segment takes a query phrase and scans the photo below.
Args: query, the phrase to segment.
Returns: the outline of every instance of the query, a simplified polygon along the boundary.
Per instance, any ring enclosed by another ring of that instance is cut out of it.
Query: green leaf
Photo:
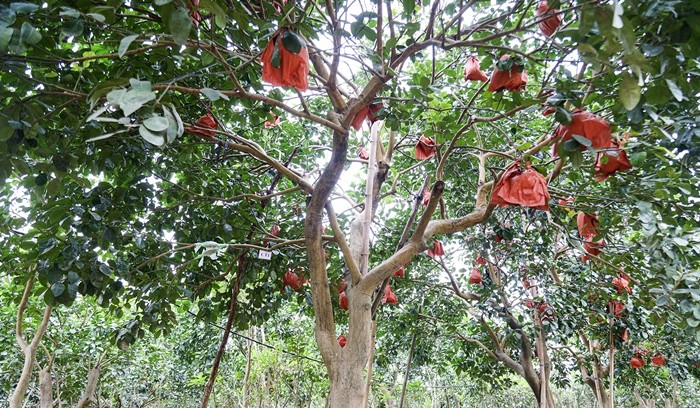
[[[162,6],[168,4],[172,2],[172,0],[155,0],[155,5],[158,6]]]
[[[279,47],[277,42],[276,40],[273,48],[273,52],[271,58],[271,63],[274,68],[280,68],[281,66],[281,56],[279,51]]]
[[[192,21],[189,16],[187,8],[181,7],[179,9],[174,9],[170,15],[170,19],[169,24],[170,32],[175,43],[180,46],[184,45],[184,44],[189,37],[191,29],[193,25]]]
[[[164,115],[168,122],[168,126],[166,131],[167,141],[168,143],[172,143],[180,135],[178,131],[178,122],[173,113],[172,113],[164,106],[162,106]]]
[[[670,79],[666,79],[666,81],[668,88],[671,92],[675,98],[679,102],[683,100],[683,93],[676,83],[676,82]]]
[[[661,295],[663,296],[659,296],[656,300],[656,305],[661,307],[667,305],[669,301],[670,300],[668,295]]]
[[[302,38],[291,30],[287,29],[282,33],[281,40],[282,44],[285,48],[285,49],[294,54],[299,54],[306,45]]]
[[[58,282],[63,279],[63,272],[59,269],[55,267],[53,267],[46,272],[46,278],[48,282],[48,283],[52,284]]]
[[[132,77],[129,81],[130,87],[131,85],[132,90],[141,91],[151,91],[151,85],[150,81],[143,81],[133,78]]]
[[[586,147],[590,147],[592,144],[592,142],[588,139],[582,136],[574,134],[573,136],[572,134],[572,139],[577,141],[580,145],[582,145]]]
[[[128,132],[128,130],[120,130],[118,131],[90,138],[84,141],[87,143],[106,139],[111,137],[117,134],[122,133]]]
[[[583,163],[583,153],[579,150],[572,152],[569,156],[573,168],[576,169],[580,168]]]
[[[77,297],[78,289],[78,285],[76,284],[70,283],[72,284],[67,285],[67,292],[66,292],[68,296],[71,301],[76,299]]]
[[[46,240],[38,242],[39,255],[41,255],[45,254],[51,250],[57,244],[57,240],[55,238],[51,238]]]
[[[563,107],[559,106],[556,107],[555,116],[555,120],[561,124],[564,125],[568,125],[572,122],[573,118],[573,114]]]
[[[564,152],[573,152],[580,151],[580,144],[574,139],[570,139],[562,143],[561,143]]]
[[[13,24],[16,20],[16,15],[15,11],[9,8],[4,5],[0,5],[0,28],[9,26]]]
[[[203,94],[209,99],[212,101],[216,101],[219,99],[223,99],[229,102],[230,98],[226,95],[217,90],[210,88],[203,88],[199,91]]]
[[[54,297],[58,297],[62,295],[65,290],[65,285],[60,282],[56,282],[51,285],[50,290]]]
[[[64,23],[61,29],[62,34],[63,34],[67,37],[76,37],[81,35],[83,31],[84,27],[82,20],[78,19],[71,19]]]
[[[64,17],[79,18],[81,14],[79,10],[70,7],[62,6],[60,9],[59,16]]]
[[[643,164],[647,157],[647,152],[635,152],[630,155],[630,160],[631,164],[635,167],[639,167]]]
[[[155,134],[150,131],[142,124],[139,128],[139,133],[143,139],[152,144],[159,147],[164,145],[165,141],[163,135]]]
[[[146,103],[156,98],[156,94],[150,91],[145,91],[129,90],[123,94],[120,98],[119,103],[120,108],[122,109],[125,116],[129,116],[130,115],[142,107]]]
[[[160,132],[164,131],[168,128],[169,122],[165,117],[159,116],[153,116],[143,121],[143,125],[150,130],[154,132]]]
[[[625,108],[629,111],[633,110],[639,102],[641,97],[641,89],[638,82],[636,78],[628,73],[624,73],[623,76],[620,88],[620,100]]]
[[[211,11],[214,16],[215,23],[218,27],[222,29],[226,27],[227,15],[226,11],[218,4],[214,1],[210,0],[201,0],[199,6],[200,9],[205,9]]]
[[[138,36],[138,34],[133,34],[135,35],[130,35],[123,38],[122,39],[119,46],[118,51],[118,55],[120,58],[124,56],[128,49],[130,45]]]
[[[5,51],[11,40],[14,32],[15,30],[12,28],[0,28],[0,51]]]
[[[75,272],[72,271],[67,274],[67,281],[72,284],[74,284],[80,281],[81,279],[79,275]]]
[[[25,13],[25,14],[32,13],[38,10],[39,6],[35,4],[26,2],[15,2],[10,4],[10,8],[15,12],[20,14]]]
[[[98,13],[89,13],[85,15],[88,16],[94,19],[99,22],[103,23],[106,21],[106,17],[102,14]]]
[[[20,42],[26,44],[32,45],[36,44],[40,41],[42,37],[38,30],[28,23],[24,22],[21,27],[20,34]]]
[[[108,277],[111,276],[112,272],[111,268],[105,264],[100,264],[98,268],[99,271],[104,275]]]
[[[409,16],[414,13],[416,6],[416,0],[402,0],[402,2],[404,10],[404,14],[405,16]]]

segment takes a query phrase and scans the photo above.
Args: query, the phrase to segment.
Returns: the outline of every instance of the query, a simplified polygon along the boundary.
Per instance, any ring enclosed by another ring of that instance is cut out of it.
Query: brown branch
[[[344,257],[345,262],[348,267],[352,280],[354,286],[362,277],[358,266],[350,250],[344,234],[341,230],[335,213],[333,208],[331,202],[328,202],[325,207],[333,233]]]
[[[272,98],[262,95],[242,90],[220,90],[219,92],[230,97],[241,98],[265,103],[269,105],[277,107],[293,115],[313,121],[336,131],[342,131],[342,127],[335,123],[319,116],[294,109],[282,102]],[[153,85],[152,90],[163,90],[168,89],[184,93],[197,95],[201,93],[200,89],[176,85]]]

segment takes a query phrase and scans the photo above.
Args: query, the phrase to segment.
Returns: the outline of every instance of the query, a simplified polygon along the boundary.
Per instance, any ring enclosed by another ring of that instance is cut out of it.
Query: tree
[[[694,153],[697,135],[693,64],[697,56],[696,5],[638,0],[621,4],[551,2],[549,9],[524,1],[490,5],[473,1],[321,3],[177,0],[102,4],[51,2],[44,7],[22,1],[0,6],[1,81],[5,85],[0,124],[0,155],[2,264],[18,266],[10,273],[19,284],[34,280],[33,266],[47,306],[70,305],[81,295],[93,296],[118,317],[135,304],[138,312],[115,336],[123,349],[150,331],[169,334],[176,319],[175,306],[186,304],[204,321],[228,320],[203,401],[205,407],[230,330],[263,321],[295,290],[279,292],[281,277],[290,270],[309,279],[317,345],[330,377],[330,406],[362,406],[367,399],[363,378],[371,347],[372,318],[392,274],[441,240],[446,244],[494,217],[493,189],[517,172],[515,161],[530,178],[537,173],[556,200],[577,193],[592,206],[606,202],[614,186],[635,203],[627,208],[642,226],[639,238],[622,240],[611,231],[605,238],[632,245],[653,262],[643,268],[644,287],[659,286],[651,298],[662,305],[678,302],[689,334],[698,325],[690,299],[698,293],[697,277],[685,271],[698,263],[697,213]],[[634,171],[597,185],[589,172],[599,153],[602,166],[623,154],[596,136],[562,131],[550,138],[554,126],[574,126],[580,115],[574,107],[610,121],[618,142],[626,141]],[[359,162],[364,185],[346,193],[338,185],[350,162]],[[479,68],[492,74],[490,84],[465,79],[462,67],[472,55],[470,73]],[[349,315],[338,309],[335,287],[343,277]],[[370,132],[351,133],[350,128],[365,117],[377,121]],[[528,209],[523,215],[556,232],[543,214]],[[347,346],[340,348],[336,324],[347,320]],[[654,281],[669,257],[675,273]],[[554,121],[538,114],[540,104],[554,113]],[[410,195],[426,193],[425,208]],[[348,201],[350,210],[339,212],[337,200]],[[620,180],[642,180],[624,189]],[[544,153],[554,143],[556,157]],[[597,237],[581,238],[590,247]],[[604,216],[621,220],[612,209]],[[305,66],[314,68],[307,80]]]

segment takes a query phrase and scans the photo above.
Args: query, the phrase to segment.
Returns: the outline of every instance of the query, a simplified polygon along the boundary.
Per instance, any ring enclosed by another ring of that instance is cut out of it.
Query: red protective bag
[[[358,146],[356,150],[356,152],[359,158],[363,160],[368,160],[369,158],[369,153],[362,147],[364,146]]]
[[[428,250],[428,256],[433,257],[439,257],[444,256],[444,251],[443,246],[441,242],[436,240],[435,242],[434,240],[433,247],[429,249]]]
[[[591,142],[591,147],[598,149],[605,149],[612,145],[612,138],[610,126],[605,120],[587,111],[577,109],[573,111],[572,120],[569,125],[560,125],[556,128],[554,138],[557,139],[553,148],[555,157],[558,156],[558,145],[562,142],[572,139],[574,135],[582,136]],[[581,145],[580,150],[586,150],[586,146]]]
[[[642,368],[644,365],[644,361],[641,357],[637,356],[635,356],[630,360],[630,364],[631,368],[636,369]]]
[[[273,35],[262,54],[261,59],[263,66],[262,80],[276,86],[290,87],[294,87],[300,91],[308,90],[309,60],[308,49],[304,40],[299,33],[292,30],[288,27],[284,27],[279,30]],[[283,39],[292,37],[296,43],[301,45],[298,53],[294,53],[285,47]],[[279,65],[275,66],[277,60]]]
[[[421,136],[418,142],[415,147],[415,155],[418,160],[426,160],[431,158],[435,155],[436,146],[435,142],[432,138],[428,138]]]
[[[481,285],[482,283],[482,275],[478,268],[474,267],[470,275],[469,282],[470,284],[474,284]]]
[[[599,222],[597,216],[594,214],[588,214],[581,212],[577,216],[577,225],[580,236],[584,237],[587,236],[592,235],[594,236],[599,235],[598,226]]]
[[[295,291],[299,290],[304,283],[305,283],[294,271],[290,269],[283,276],[283,286],[289,286]]]
[[[625,151],[616,142],[612,142],[611,147],[613,148],[598,152],[595,163],[595,181],[603,181],[616,172],[621,171],[626,171],[632,169],[633,167],[629,160]]]
[[[385,287],[384,296],[382,302],[382,303],[387,304],[385,303],[396,304],[398,303],[395,293],[392,290],[389,284]]]
[[[550,9],[546,0],[542,0],[539,4],[536,10],[536,18],[541,19],[550,16],[539,23],[539,27],[541,32],[547,37],[551,37],[563,21],[563,16],[560,14],[555,14],[559,11],[555,9]]]
[[[470,80],[486,82],[488,79],[487,75],[482,71],[481,71],[478,58],[474,56],[467,57],[467,60],[464,69],[464,76],[465,80]]]
[[[339,298],[339,306],[346,311],[349,310],[349,305],[347,296],[344,290],[340,295]]]
[[[550,197],[547,187],[547,183],[544,177],[527,163],[525,171],[521,171],[520,164],[516,161],[509,167],[505,171],[494,187],[491,197],[491,203],[501,207],[516,205],[524,206],[545,211],[549,211],[549,201]]]
[[[380,119],[376,116],[378,111],[384,107],[383,103],[373,103],[368,106],[361,109],[354,117],[351,125],[356,131],[360,129],[364,121],[367,120],[371,123],[373,123]]]
[[[505,89],[509,91],[520,91],[524,89],[527,83],[528,78],[525,69],[520,72],[518,64],[514,64],[510,70],[505,71],[495,68],[492,74],[488,89],[491,92],[496,92]],[[511,56],[506,54],[501,57],[499,61],[505,61],[511,58]]]
[[[205,128],[216,130],[219,127],[213,115],[209,113],[199,118],[195,124],[198,128],[192,127],[187,127],[186,130],[191,133],[200,134],[205,136],[212,137],[215,135],[215,132],[199,128]]]
[[[652,358],[651,356],[651,362],[653,366],[658,367],[664,366],[666,364],[666,360],[664,355],[660,353],[656,353]]]
[[[402,278],[405,277],[405,271],[404,267],[400,267],[400,268],[395,271],[394,270],[393,276],[396,277]]]

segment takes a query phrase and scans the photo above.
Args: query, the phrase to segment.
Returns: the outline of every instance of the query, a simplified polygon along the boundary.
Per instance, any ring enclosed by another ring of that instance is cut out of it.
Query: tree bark
[[[40,408],[53,408],[53,398],[52,387],[51,364],[47,364],[47,366],[39,370],[39,376],[40,400]]]
[[[414,332],[412,336],[411,342],[408,354],[408,359],[406,364],[406,368],[404,376],[399,406],[399,408],[403,408],[404,404],[406,391],[409,378],[414,348],[415,348],[415,343],[417,335],[417,332]],[[420,308],[419,311],[420,314]]]
[[[246,364],[243,382],[243,394],[242,398],[243,400],[241,404],[243,408],[247,408],[248,406],[249,380],[252,362],[251,359],[253,341],[252,343],[253,332],[251,327],[248,332],[247,348],[246,355]]]
[[[363,403],[363,407],[366,408],[369,406],[369,397],[371,388],[371,384],[373,367],[374,350],[375,346],[376,334],[376,319],[372,320],[371,338],[370,345],[368,362],[367,367],[367,373],[365,385],[365,394]]]
[[[76,405],[76,408],[87,408],[91,402],[96,402],[95,397],[95,392],[100,375],[101,371],[101,366],[104,355],[104,353],[98,360],[94,367],[89,371],[86,387],[83,395]]]
[[[15,332],[17,342],[25,359],[20,377],[17,385],[10,398],[9,403],[9,408],[22,408],[26,391],[29,385],[36,357],[37,349],[42,338],[48,326],[51,313],[53,307],[46,305],[42,320],[33,337],[31,343],[27,343],[22,334],[23,317],[34,280],[33,274],[27,282],[18,310]]]

